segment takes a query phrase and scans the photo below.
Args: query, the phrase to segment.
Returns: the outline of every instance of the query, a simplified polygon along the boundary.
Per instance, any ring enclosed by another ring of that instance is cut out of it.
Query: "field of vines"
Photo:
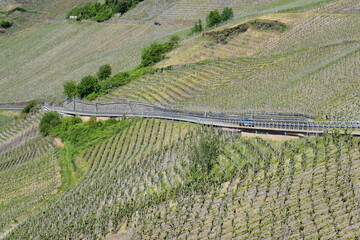
[[[15,118],[13,118],[19,114],[19,112],[15,111],[1,111],[0,109],[0,132],[4,130],[6,127],[14,123],[15,122]]]
[[[86,149],[80,156],[90,165],[81,182],[36,215],[30,217],[11,232],[5,239],[100,239],[105,237],[109,239],[220,239],[288,238],[295,239],[345,237],[350,240],[359,237],[360,213],[359,193],[360,143],[358,139],[337,135],[279,142],[266,141],[259,138],[245,138],[238,135],[225,134],[217,130],[211,129],[206,130],[192,125],[150,120],[136,120],[121,132],[108,137],[99,144]],[[203,136],[218,136],[219,154],[212,163],[211,171],[202,178],[191,174],[193,163],[192,150],[195,143],[200,142]]]
[[[146,25],[111,23],[104,23],[100,24],[94,23],[47,23],[33,28],[18,35],[11,36],[0,43],[0,93],[0,102],[17,102],[31,100],[35,98],[44,98],[62,96],[62,82],[69,80],[79,81],[86,75],[95,74],[100,65],[111,64],[114,73],[132,68],[140,63],[141,48],[154,41],[175,33],[185,26],[166,26],[158,27],[150,25]]]
[[[58,171],[56,168],[56,161],[53,152],[54,147],[51,139],[41,137],[38,133],[38,120],[39,116],[36,115],[24,120],[20,120],[14,125],[0,132],[0,204],[0,233],[23,220],[25,216],[33,212],[37,209],[41,202],[49,196],[59,183]]]
[[[219,60],[194,64],[176,69],[144,77],[114,91],[99,101],[113,102],[127,100],[138,100],[148,103],[186,109],[228,111],[258,110],[309,113],[325,119],[354,120],[359,120],[359,85],[357,79],[359,72],[358,64],[360,45],[356,41],[329,45],[314,49],[276,55],[269,57],[238,58]]]
[[[316,138],[279,144],[259,139],[251,139],[232,137],[225,140],[226,146],[218,161],[221,171],[219,182],[205,194],[194,191],[171,201],[167,201],[144,211],[138,211],[125,228],[118,236],[126,236],[121,239],[341,239],[358,239],[360,234],[359,170],[360,166],[359,141],[354,139],[332,136],[324,139]]]
[[[359,33],[360,19],[358,14],[326,13],[309,12],[297,14],[275,14],[263,16],[267,19],[279,20],[289,24],[290,28],[283,33],[251,30],[229,40],[228,44],[223,45],[214,43],[210,44],[209,37],[198,36],[184,41],[180,48],[169,54],[170,58],[159,63],[157,67],[164,67],[168,65],[185,64],[163,72],[144,77],[114,91],[99,101],[109,101],[137,100],[148,103],[185,109],[227,111],[265,110],[272,111],[309,113],[322,119],[343,120],[358,120],[360,116],[360,102],[358,78],[359,72],[358,63],[360,51]],[[236,57],[237,54],[243,57]]]
[[[126,13],[123,17],[125,19],[136,19],[162,21],[169,22],[182,22],[195,21],[199,19],[205,20],[207,14],[214,9],[221,10],[225,7],[229,7],[233,8],[235,17],[241,17],[268,13],[272,13],[284,10],[306,6],[310,7],[313,5],[325,1],[321,0],[264,0],[230,0],[226,1],[216,0],[169,0],[156,0],[152,1],[145,1],[141,3],[134,9]]]

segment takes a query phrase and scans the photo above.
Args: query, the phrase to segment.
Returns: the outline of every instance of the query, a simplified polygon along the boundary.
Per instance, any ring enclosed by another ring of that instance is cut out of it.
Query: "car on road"
[[[241,126],[250,127],[254,127],[254,119],[252,118],[246,117],[244,117],[240,119],[239,125]]]

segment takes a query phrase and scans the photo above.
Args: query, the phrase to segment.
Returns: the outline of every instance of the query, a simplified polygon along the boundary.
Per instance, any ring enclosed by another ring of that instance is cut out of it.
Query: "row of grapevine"
[[[351,138],[339,138],[336,136],[323,139],[318,138],[300,142],[286,142],[275,147],[263,140],[255,139],[240,139],[236,138],[231,140],[223,157],[234,164],[235,171],[228,181],[204,194],[193,193],[165,203],[150,209],[136,218],[135,222],[127,225],[137,227],[125,229],[126,239],[134,238],[139,239],[276,239],[288,238],[293,239],[310,239],[314,238],[327,239],[341,238],[354,239],[359,237],[360,211],[358,199],[359,195],[357,187],[359,175],[359,141]],[[225,160],[220,160],[226,169]],[[245,162],[249,163],[248,167]]]
[[[8,151],[0,156],[0,197],[1,201],[0,208],[1,213],[0,222],[0,230],[4,230],[12,224],[17,223],[21,217],[30,214],[41,205],[41,202],[50,195],[53,190],[58,186],[59,182],[58,171],[56,167],[56,158],[53,151],[54,149],[52,140],[40,137],[36,137],[24,142]]]
[[[348,136],[342,137],[336,134],[329,136],[282,142],[272,142],[256,138],[252,139],[244,138],[237,135],[220,135],[219,143],[222,150],[210,175],[211,181],[193,182],[189,178],[191,148],[199,139],[197,127],[187,124],[172,123],[148,119],[135,122],[121,132],[84,151],[81,156],[88,162],[89,169],[80,183],[37,215],[30,218],[11,233],[6,239],[31,238],[58,238],[92,239],[116,236],[121,236],[125,239],[197,239],[302,238],[333,238],[337,236],[347,236],[351,239],[359,238],[360,210],[358,190],[360,145],[359,140]],[[212,135],[217,131],[209,130]]]

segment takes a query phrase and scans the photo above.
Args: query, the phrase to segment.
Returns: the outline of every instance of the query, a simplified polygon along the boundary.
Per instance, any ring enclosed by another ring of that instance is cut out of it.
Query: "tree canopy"
[[[78,85],[77,88],[77,92],[81,98],[87,97],[90,94],[99,92],[100,88],[100,86],[97,78],[93,76],[88,75],[88,76],[83,77],[81,81]]]
[[[63,85],[63,93],[67,98],[71,98],[76,96],[77,92],[77,85],[75,81],[66,81]]]
[[[112,72],[111,66],[108,64],[104,64],[106,65],[102,65],[99,69],[97,73],[97,76],[100,81],[103,80],[104,80],[110,77]]]

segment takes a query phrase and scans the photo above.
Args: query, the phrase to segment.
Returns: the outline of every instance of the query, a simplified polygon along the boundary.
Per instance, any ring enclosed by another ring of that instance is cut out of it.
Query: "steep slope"
[[[360,100],[358,78],[359,73],[358,68],[360,40],[360,19],[358,14],[350,13],[342,13],[333,10],[335,2],[311,11],[296,13],[281,13],[264,15],[256,18],[279,21],[288,25],[288,29],[283,32],[277,32],[270,30],[249,29],[244,33],[229,36],[226,44],[217,43],[212,36],[196,36],[182,42],[180,47],[168,54],[169,58],[155,65],[162,68],[174,65],[173,69],[140,79],[103,97],[100,101],[138,100],[144,102],[180,108],[202,110],[231,111],[258,110],[292,112],[306,112],[317,116],[323,119],[358,120],[360,116]],[[212,31],[222,31],[225,27],[229,28],[254,19],[249,17],[237,23],[233,22]],[[343,8],[356,10],[356,5],[350,0],[347,5],[342,1]]]
[[[0,222],[0,233],[12,226],[15,227],[19,221],[24,219],[31,213],[36,212],[46,199],[54,193],[53,190],[57,188],[60,181],[57,167],[56,158],[54,155],[54,145],[52,139],[39,136],[38,131],[38,114],[27,119],[18,121],[15,125],[0,130],[0,199],[0,209],[1,213]]]
[[[80,81],[83,76],[93,74],[97,71],[98,67],[104,64],[111,64],[115,72],[128,69],[137,65],[140,61],[141,48],[156,40],[181,30],[184,26],[163,26],[159,28],[153,25],[109,23],[47,23],[36,27],[19,35],[14,35],[0,44],[0,85],[0,102],[14,102],[25,101],[37,98],[43,98],[61,96],[63,82],[67,80]]]
[[[342,236],[356,238],[360,224],[358,200],[359,168],[359,140],[348,137],[331,136],[283,142],[275,142],[224,135],[214,130],[199,130],[196,126],[150,120],[136,121],[127,128],[104,139],[98,145],[88,148],[81,157],[88,162],[89,168],[82,181],[71,190],[40,213],[31,217],[25,222],[21,224],[5,239],[34,238],[38,236],[55,239],[65,238],[88,239],[102,238],[106,236],[110,239],[184,239],[239,238],[246,239],[258,237],[269,238],[332,238]],[[199,171],[208,154],[215,151],[219,154],[215,158],[211,158],[207,169]]]

